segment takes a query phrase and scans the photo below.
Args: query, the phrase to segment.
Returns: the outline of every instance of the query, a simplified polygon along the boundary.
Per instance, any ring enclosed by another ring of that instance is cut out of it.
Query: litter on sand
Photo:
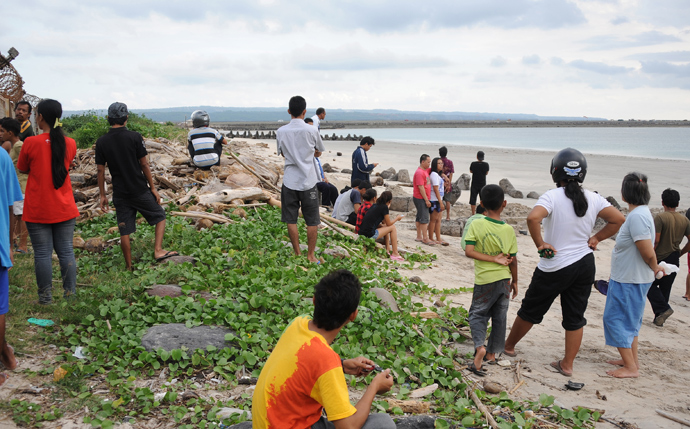
[[[39,326],[46,327],[53,326],[54,324],[53,320],[43,319],[29,318],[27,323],[34,324]]]

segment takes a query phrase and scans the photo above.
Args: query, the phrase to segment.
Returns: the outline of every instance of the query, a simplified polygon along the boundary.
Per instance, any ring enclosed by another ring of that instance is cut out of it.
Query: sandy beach
[[[602,322],[605,297],[593,289],[586,315],[588,322],[572,380],[586,384],[580,392],[567,391],[563,385],[569,380],[551,368],[548,363],[562,358],[564,350],[564,332],[561,326],[560,301],[556,301],[545,317],[543,323],[534,327],[517,347],[518,357],[509,359],[514,363],[520,359],[525,382],[512,396],[520,399],[536,401],[541,393],[552,394],[563,407],[583,406],[606,411],[604,417],[615,421],[632,423],[641,428],[679,428],[683,426],[657,414],[655,410],[659,409],[683,419],[690,420],[690,364],[686,356],[690,346],[690,338],[687,334],[690,321],[690,304],[682,298],[688,271],[687,260],[684,256],[681,260],[681,270],[675,281],[670,302],[675,312],[662,328],[653,325],[651,307],[647,304],[640,334],[640,348],[641,376],[636,379],[615,379],[605,373],[611,366],[605,361],[620,357],[615,348],[605,346]],[[620,203],[620,184],[625,172],[639,170],[649,175],[652,195],[652,206],[659,208],[661,191],[668,186],[681,192],[681,210],[688,208],[683,197],[690,199],[690,188],[681,178],[690,168],[690,162],[588,155],[589,171],[584,185],[606,196],[614,195]],[[526,193],[533,190],[541,193],[553,187],[548,170],[553,153],[529,151],[485,149],[487,162],[492,166],[487,181],[494,184],[504,177],[508,177],[516,188]],[[431,269],[404,271],[405,276],[417,275],[438,290],[460,287],[471,288],[474,280],[473,261],[463,255],[458,237],[443,236],[450,246],[424,247],[424,251],[437,253],[438,258]],[[380,141],[369,151],[369,161],[381,163],[374,171],[379,172],[389,167],[406,168],[412,173],[417,166],[420,153],[436,154],[437,147],[389,143]],[[538,261],[538,256],[530,236],[518,234],[519,296],[511,302],[507,328],[511,326]],[[351,168],[350,156],[357,142],[327,142],[322,161],[339,169]],[[595,253],[598,279],[607,279],[610,271],[611,253],[615,242],[609,239],[601,243]],[[449,157],[456,165],[456,175],[466,171],[478,148],[452,147]],[[491,366],[487,379],[501,383],[508,391],[516,386],[514,369]],[[258,155],[280,162],[275,153],[275,140],[233,140],[242,141]],[[399,237],[401,248],[413,251],[421,250],[414,241],[415,232],[400,225]],[[466,219],[469,215],[468,192],[464,192],[451,212],[453,219]],[[451,296],[452,303],[469,309],[472,293],[468,292]],[[326,176],[340,188],[349,182],[349,174],[331,173]],[[530,208],[511,204],[506,211],[512,216],[524,218]],[[464,353],[472,353],[473,345],[469,341],[456,345]],[[513,202],[531,206],[537,201],[508,199]],[[597,427],[612,428],[616,426],[602,421]],[[408,215],[408,228],[415,217]]]

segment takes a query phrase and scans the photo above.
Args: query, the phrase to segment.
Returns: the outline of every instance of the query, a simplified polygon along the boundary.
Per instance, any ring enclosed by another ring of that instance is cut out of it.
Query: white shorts
[[[15,216],[19,216],[23,215],[24,200],[20,200],[22,201],[15,201],[13,205],[13,213]]]

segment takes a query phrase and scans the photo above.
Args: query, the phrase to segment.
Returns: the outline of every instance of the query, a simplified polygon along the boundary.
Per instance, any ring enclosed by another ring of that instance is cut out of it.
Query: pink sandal
[[[405,261],[403,257],[399,256],[391,255],[390,258],[391,260],[398,261]]]

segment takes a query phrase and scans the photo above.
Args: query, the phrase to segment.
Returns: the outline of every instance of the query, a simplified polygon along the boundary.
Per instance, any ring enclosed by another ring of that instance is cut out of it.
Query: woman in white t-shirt
[[[431,206],[429,207],[430,217],[430,221],[428,227],[429,240],[433,240],[433,234],[436,233],[436,240],[434,243],[448,246],[449,244],[441,239],[441,223],[443,207],[444,186],[444,182],[441,176],[443,169],[443,161],[438,157],[433,159],[429,170],[430,174],[431,192],[430,198]]]
[[[615,246],[612,252],[611,271],[603,319],[605,341],[607,345],[617,347],[622,359],[608,361],[610,364],[623,367],[615,370],[608,370],[607,374],[619,378],[635,378],[639,376],[639,362],[637,352],[638,336],[649,291],[656,274],[664,271],[658,266],[654,248],[655,234],[654,220],[647,205],[650,199],[646,176],[640,173],[631,173],[625,176],[622,186],[622,198],[629,206],[629,213],[617,236]]]
[[[563,319],[562,325],[565,330],[565,354],[563,359],[551,363],[552,367],[565,376],[572,376],[574,360],[579,350],[586,321],[584,317],[596,270],[593,253],[598,243],[614,235],[626,218],[598,194],[582,189],[581,185],[587,172],[586,158],[576,149],[568,148],[561,151],[553,158],[550,171],[557,188],[547,191],[539,200],[527,218],[528,228],[541,257],[505,345],[505,355],[516,356],[515,346],[524,337],[534,324],[539,324],[555,299],[560,296]],[[608,222],[598,233],[590,236],[598,216]],[[543,238],[541,228],[542,222],[544,230]]]

